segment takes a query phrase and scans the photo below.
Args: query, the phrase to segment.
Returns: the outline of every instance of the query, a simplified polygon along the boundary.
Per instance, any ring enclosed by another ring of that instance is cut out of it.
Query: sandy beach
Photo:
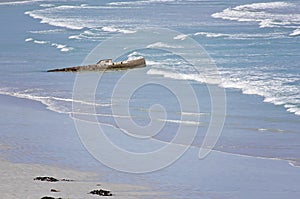
[[[286,161],[243,156],[213,151],[204,161],[197,158],[198,148],[193,147],[188,150],[185,155],[169,167],[157,172],[141,175],[129,175],[111,170],[103,169],[103,165],[91,158],[79,142],[75,141],[77,137],[73,132],[68,132],[72,126],[71,120],[67,115],[55,113],[45,108],[45,106],[35,101],[0,95],[0,109],[7,114],[1,116],[1,141],[4,137],[7,142],[0,145],[0,152],[2,157],[0,163],[1,191],[3,198],[41,198],[45,196],[57,198],[96,198],[100,196],[88,194],[90,191],[102,189],[111,191],[114,198],[183,198],[191,194],[211,198],[217,197],[222,198],[250,199],[256,196],[260,198],[285,198],[291,195],[299,195],[299,185],[295,182],[299,181],[299,168],[290,166]],[[59,180],[64,179],[75,181],[46,182],[33,180],[41,176],[49,176]],[[152,182],[156,189],[144,185],[140,186],[140,182],[147,183]],[[124,144],[130,142],[123,137],[119,137]],[[119,179],[126,180],[131,183],[118,183]],[[189,190],[192,184],[198,189]],[[174,195],[174,190],[178,191],[182,194]],[[62,140],[65,146],[61,146],[59,140]],[[156,190],[159,185],[161,191]],[[51,192],[52,189],[60,192]],[[35,124],[35,129],[30,125]],[[60,121],[63,125],[58,125]],[[58,151],[53,149],[58,147]],[[37,152],[42,150],[42,154]],[[47,123],[47,129],[44,128]],[[11,142],[9,136],[12,136]],[[33,137],[29,132],[33,133]]]
[[[114,195],[110,198],[126,198],[130,199],[145,198],[152,198],[159,195],[163,196],[162,194],[152,192],[150,188],[123,184],[114,184],[96,181],[97,175],[96,173],[81,172],[67,169],[35,164],[18,164],[9,162],[3,159],[0,160],[1,180],[1,184],[0,188],[1,194],[1,198],[11,199],[20,198],[29,198],[27,199],[47,197],[81,199],[88,198],[97,198],[100,196],[90,194],[88,193],[94,190],[108,190]],[[53,177],[56,179],[60,179],[71,180],[69,181],[47,182],[35,180],[33,179],[39,176],[46,176]],[[2,151],[4,147],[0,146]]]
[[[130,184],[107,183],[108,176],[100,171],[98,172],[88,172],[78,171],[83,167],[79,164],[88,166],[94,159],[83,159],[81,154],[84,150],[79,142],[74,141],[73,138],[76,138],[76,133],[71,138],[69,134],[61,135],[67,128],[62,126],[72,126],[72,121],[67,115],[54,113],[38,102],[2,95],[0,95],[0,108],[2,113],[7,113],[0,116],[2,129],[1,133],[0,154],[0,174],[1,184],[0,189],[2,198],[14,199],[19,198],[41,198],[47,196],[57,198],[70,198],[75,199],[94,198],[98,198],[98,195],[88,194],[94,190],[109,190],[112,194],[111,198],[152,198],[159,195],[161,199],[166,197],[164,193],[154,192],[150,187],[134,185],[134,182]],[[71,181],[46,182],[34,180],[34,178],[42,176],[52,177],[59,180],[66,179]],[[41,150],[40,146],[47,146],[48,144],[50,148],[58,148],[58,152],[50,152],[44,151],[44,154],[38,154],[36,150]],[[54,163],[62,158],[73,168]],[[57,139],[61,139],[67,148],[60,148],[59,143],[55,143]],[[63,125],[57,125],[57,119],[62,121],[64,117]],[[49,126],[59,126],[59,129],[53,129]],[[4,138],[7,138],[12,136],[12,140],[8,139],[3,143]],[[36,143],[40,139],[44,139],[43,143]],[[17,139],[21,137],[22,147]],[[32,129],[32,125],[36,125],[37,129]],[[31,138],[30,132],[36,135]],[[110,181],[118,181],[118,179],[110,179]],[[59,192],[51,192],[51,189],[58,191]],[[90,156],[85,151],[85,156]],[[91,163],[95,165],[100,163]],[[23,136],[27,136],[27,140]],[[41,162],[42,164],[35,162]]]

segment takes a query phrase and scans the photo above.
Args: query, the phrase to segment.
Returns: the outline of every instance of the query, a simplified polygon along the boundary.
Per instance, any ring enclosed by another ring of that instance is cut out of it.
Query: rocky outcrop
[[[102,196],[112,196],[112,193],[111,192],[107,190],[100,189],[98,190],[94,190],[89,193],[92,194]]]
[[[91,71],[97,71],[116,70],[125,70],[129,69],[145,67],[146,66],[146,62],[144,58],[142,57],[137,59],[132,60],[128,60],[120,62],[112,62],[112,60],[111,59],[101,60],[98,63],[90,65],[82,66],[78,66],[65,68],[48,70],[47,72],[72,72]]]
[[[60,181],[58,179],[51,177],[37,177],[33,179],[35,180],[44,181],[51,182],[55,182]]]

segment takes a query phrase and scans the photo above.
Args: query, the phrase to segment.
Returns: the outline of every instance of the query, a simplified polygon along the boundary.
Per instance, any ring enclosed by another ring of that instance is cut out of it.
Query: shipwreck
[[[101,60],[95,64],[82,66],[69,67],[65,68],[55,69],[48,70],[47,72],[72,72],[91,71],[97,71],[116,70],[125,70],[129,69],[145,67],[146,66],[146,62],[144,57],[140,57],[135,59],[117,62],[113,62],[112,59],[107,59]]]

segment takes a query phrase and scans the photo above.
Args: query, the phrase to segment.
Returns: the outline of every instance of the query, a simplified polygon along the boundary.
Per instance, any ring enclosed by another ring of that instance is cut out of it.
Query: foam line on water
[[[106,26],[101,29],[106,32],[123,33],[126,34],[134,33],[137,31],[123,29],[110,26]]]
[[[49,30],[45,30],[33,31],[29,31],[30,33],[35,34],[52,34],[65,32],[65,29],[51,29]]]
[[[128,34],[133,32],[133,30],[128,30],[123,28],[108,26],[111,24],[121,23],[124,24],[127,22],[120,19],[116,20],[110,18],[106,19],[102,18],[97,15],[91,17],[88,13],[98,13],[102,11],[100,10],[115,9],[117,12],[121,9],[129,9],[126,7],[100,6],[83,4],[80,5],[62,5],[50,7],[45,7],[42,9],[27,11],[24,14],[28,15],[33,18],[41,20],[40,23],[45,23],[53,26],[65,28],[75,30],[81,30],[85,28],[90,28],[88,29],[103,27],[104,31],[122,33]]]
[[[300,36],[300,28],[295,30],[289,35],[292,36]]]
[[[51,41],[36,40],[32,38],[28,38],[24,40],[27,42],[32,42],[36,44],[46,44],[50,46],[54,47],[58,49],[62,52],[68,52],[74,49],[73,47],[70,47],[66,45],[55,43],[49,42]]]
[[[290,112],[296,115],[300,115],[300,94],[297,86],[290,83],[300,80],[295,77],[289,77],[286,74],[282,77],[274,75],[267,74],[263,74],[257,75],[255,71],[227,71],[231,69],[220,69],[219,71],[222,78],[222,83],[218,85],[224,88],[241,89],[243,94],[254,95],[258,95],[264,97],[264,102],[271,103],[277,105],[284,106],[288,112]],[[192,80],[201,83],[214,84],[213,79],[213,75],[210,79],[208,76],[211,74],[206,74],[202,76],[193,73],[187,74],[181,73],[177,71],[175,72],[170,71],[162,70],[162,68],[152,68],[146,72],[150,75],[159,75],[168,78],[176,79],[181,80]],[[282,96],[278,95],[282,92]],[[204,78],[206,75],[209,78]]]
[[[106,5],[120,6],[129,5],[146,5],[151,4],[166,3],[175,2],[175,0],[142,0],[138,1],[127,1],[111,2]]]
[[[0,6],[3,5],[14,5],[25,4],[39,2],[44,0],[25,0],[23,1],[14,1],[0,2]]]
[[[37,101],[45,105],[46,105],[47,109],[48,109],[55,112],[69,114],[72,112],[71,109],[72,103],[77,103],[89,106],[104,107],[111,106],[111,104],[105,103],[98,103],[85,101],[77,100],[69,98],[50,96],[41,96],[34,93],[35,91],[28,90],[20,91],[15,91],[15,89],[11,88],[4,88],[0,89],[0,94],[19,98],[32,100]],[[59,102],[67,102],[63,104]]]
[[[149,48],[171,48],[169,49],[176,48],[182,48],[182,46],[176,45],[171,45],[161,42],[155,42],[157,43],[150,44],[146,47]]]
[[[290,8],[299,7],[299,5],[294,3],[288,2],[268,2],[266,3],[257,3],[241,5],[231,8],[227,8],[221,12],[218,12],[211,15],[214,18],[218,18],[222,19],[243,22],[254,22],[258,24],[260,28],[289,28],[287,29],[293,28],[300,29],[300,15],[299,8],[297,12],[290,13]],[[289,34],[290,36],[294,36],[298,35],[298,31],[294,29],[294,32]]]
[[[208,38],[216,38],[241,39],[256,39],[260,38],[267,39],[282,38],[286,36],[287,35],[283,32],[268,33],[262,34],[248,34],[244,33],[236,34],[218,33],[212,32],[198,32],[193,34],[195,35],[193,36],[204,36]]]

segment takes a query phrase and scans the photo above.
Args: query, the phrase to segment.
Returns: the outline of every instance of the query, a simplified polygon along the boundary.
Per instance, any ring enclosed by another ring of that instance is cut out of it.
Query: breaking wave
[[[108,32],[124,33],[127,34],[134,33],[137,31],[122,29],[114,27],[103,27],[102,30]]]
[[[292,75],[286,75],[288,74],[274,76],[273,74],[268,74],[266,73],[258,75],[256,73],[262,71],[252,71],[239,69],[239,71],[228,71],[231,69],[223,69],[218,69],[222,79],[222,83],[218,85],[224,88],[229,88],[238,89],[242,90],[243,94],[254,95],[258,95],[264,97],[264,102],[271,103],[275,105],[280,105],[285,107],[287,111],[292,113],[296,115],[300,115],[300,95],[298,86],[292,82],[299,81],[298,77]],[[209,81],[214,78],[204,78],[209,76],[209,74],[205,75],[205,77],[197,74],[186,74],[178,72],[167,71],[162,69],[156,68],[152,68],[146,74],[153,75],[159,75],[168,78],[176,79],[181,80],[191,80],[196,81],[200,83],[205,83],[212,84],[216,83]]]
[[[292,28],[296,29],[300,28],[300,15],[299,10],[295,13],[291,13],[289,10],[300,5],[294,3],[284,2],[269,2],[267,3],[258,3],[248,4],[237,6],[233,8],[228,8],[220,12],[212,14],[212,17],[217,18],[228,20],[243,22],[255,22],[259,24],[260,28],[272,28],[276,27],[283,28],[287,28],[291,29]],[[289,34],[292,36],[298,35],[297,32]]]
[[[300,34],[300,28],[295,30],[294,29],[293,33],[290,34],[290,36],[299,36]]]
[[[75,30],[81,30],[85,28],[96,28],[103,27],[104,31],[115,32],[130,33],[133,31],[125,29],[116,27],[110,27],[109,24],[128,24],[126,19],[121,19],[119,18],[113,19],[109,16],[99,15],[99,11],[108,10],[106,9],[111,9],[115,10],[116,14],[122,13],[120,11],[128,8],[124,7],[102,6],[94,6],[86,4],[82,4],[80,5],[63,5],[48,7],[44,7],[43,9],[28,11],[24,13],[35,19],[39,19],[42,21],[39,23],[45,23],[53,26],[65,28]]]

